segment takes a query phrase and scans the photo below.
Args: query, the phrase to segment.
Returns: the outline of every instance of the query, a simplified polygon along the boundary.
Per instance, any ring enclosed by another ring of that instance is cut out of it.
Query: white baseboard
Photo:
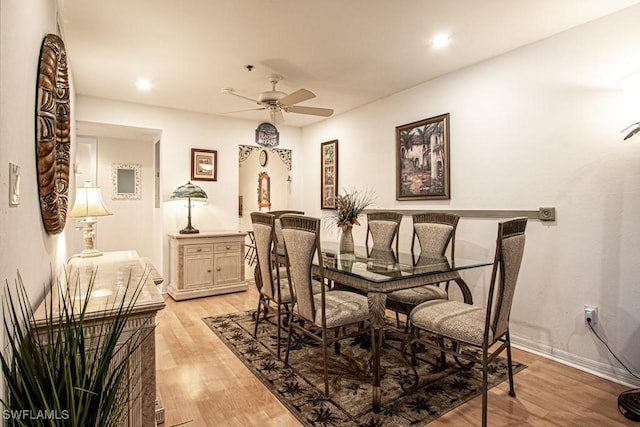
[[[611,381],[617,383],[634,388],[640,387],[639,380],[634,377],[621,367],[614,367],[610,365],[588,359],[575,354],[560,350],[511,334],[512,345],[517,348],[555,361],[592,374]]]

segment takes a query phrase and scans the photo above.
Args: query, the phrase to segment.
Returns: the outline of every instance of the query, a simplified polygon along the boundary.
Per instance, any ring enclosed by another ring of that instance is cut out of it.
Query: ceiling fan
[[[307,89],[300,89],[289,94],[276,90],[276,84],[282,80],[282,76],[275,74],[271,74],[266,77],[272,85],[271,90],[261,92],[257,100],[237,93],[231,88],[223,88],[222,93],[231,95],[256,103],[262,107],[242,111],[247,111],[264,110],[268,111],[272,123],[280,123],[284,121],[284,117],[282,112],[312,115],[326,117],[333,115],[333,109],[294,105],[316,97],[316,95]]]

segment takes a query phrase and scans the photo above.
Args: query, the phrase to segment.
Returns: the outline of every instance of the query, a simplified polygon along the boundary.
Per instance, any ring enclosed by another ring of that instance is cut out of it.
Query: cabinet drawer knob
[[[210,269],[208,269],[207,272],[210,273],[213,271]]]
[[[226,250],[229,250],[231,247],[232,246],[226,246]]]
[[[220,270],[221,272],[221,268],[219,267],[215,270],[219,272]]]
[[[202,248],[197,248],[197,252],[201,252],[202,250]]]

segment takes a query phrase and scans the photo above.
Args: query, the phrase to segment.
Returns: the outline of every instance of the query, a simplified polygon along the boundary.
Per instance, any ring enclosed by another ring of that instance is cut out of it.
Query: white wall
[[[512,337],[519,345],[629,383],[639,383],[627,374],[583,324],[583,304],[597,305],[601,311],[598,330],[628,365],[640,370],[640,190],[640,136],[623,143],[620,131],[640,118],[637,100],[629,100],[613,82],[640,69],[640,7],[635,7],[432,81],[304,129],[302,160],[307,167],[304,211],[319,215],[319,155],[321,142],[338,138],[340,187],[373,188],[377,195],[376,208],[418,209],[485,209],[534,210],[541,206],[556,206],[559,220],[550,224],[531,219],[527,229],[527,246],[512,315]],[[395,127],[448,112],[451,116],[451,201],[395,201]],[[497,220],[462,219],[458,228],[456,254],[491,258],[494,249]],[[472,287],[475,301],[482,301],[487,289],[489,269],[483,274],[467,271],[464,276]],[[406,249],[410,243],[410,219],[405,216],[400,245]],[[355,240],[363,240],[366,227],[356,227]]]
[[[132,104],[82,96],[77,96],[77,120],[91,122],[162,130],[160,162],[162,201],[162,228],[153,230],[161,240],[163,258],[161,267],[165,278],[169,278],[168,245],[166,233],[180,231],[186,224],[186,204],[169,200],[172,191],[190,179],[190,148],[217,150],[217,182],[193,181],[205,190],[209,197],[207,205],[196,204],[192,212],[192,225],[202,231],[213,230],[238,230],[238,209],[239,145],[254,145],[255,130],[259,123],[183,111]],[[302,131],[298,128],[278,126],[280,134],[280,148],[292,149],[294,161],[293,171],[292,200],[302,200],[302,186],[298,186],[297,182],[302,182],[303,166],[296,159],[296,153],[299,149]]]
[[[254,147],[250,154],[239,164],[239,194],[243,196],[243,215],[240,221],[240,230],[251,230],[252,228],[250,213],[257,211],[266,212],[280,210],[289,210],[294,208],[291,202],[291,190],[294,182],[288,180],[290,171],[286,163],[281,159],[273,148],[266,148]],[[264,208],[260,209],[258,205],[258,199],[257,194],[259,174],[266,171],[270,178],[270,199],[271,205],[270,209]],[[259,160],[260,153],[263,149],[267,154],[267,162],[264,167],[260,165]],[[291,156],[293,159],[293,152]]]
[[[66,236],[68,226],[61,235],[49,235],[45,232],[40,214],[35,155],[35,108],[37,74],[41,43],[47,33],[56,33],[56,6],[54,0],[32,0],[28,1],[1,1],[0,6],[0,144],[0,202],[0,281],[13,283],[19,270],[33,304],[42,297],[44,286],[52,272],[58,271],[66,260]],[[20,166],[20,206],[8,206],[9,161]],[[72,91],[72,109],[74,95]]]
[[[530,220],[525,258],[512,315],[512,335],[520,345],[623,381],[638,383],[625,373],[583,324],[583,304],[600,306],[600,332],[615,350],[637,371],[640,366],[640,317],[638,313],[640,265],[640,136],[623,144],[620,130],[638,119],[639,104],[614,86],[615,81],[640,69],[640,32],[636,31],[640,10],[637,6],[507,54],[432,81],[302,130],[280,126],[282,148],[294,148],[292,203],[312,215],[320,215],[319,159],[321,142],[339,139],[340,187],[372,188],[377,194],[376,208],[419,209],[536,209],[541,206],[556,206],[559,220],[551,224]],[[201,229],[237,229],[238,144],[252,145],[256,123],[84,97],[78,97],[78,120],[162,129],[162,199],[189,178],[189,148],[218,149],[218,182],[198,182],[210,196],[209,205],[194,210],[194,225]],[[451,201],[395,201],[395,127],[447,112],[451,113]],[[494,249],[496,219],[463,219],[458,228],[457,254],[491,258]],[[184,210],[171,203],[164,203],[161,235],[184,227]],[[465,279],[472,285],[476,301],[481,301],[488,285],[488,271],[465,272]],[[406,249],[410,239],[410,221],[404,221],[400,244]],[[355,230],[355,239],[364,239],[364,226]],[[338,236],[330,224],[325,234]],[[166,239],[162,238],[166,265]]]
[[[139,141],[98,137],[98,150],[97,184],[101,189],[104,202],[113,215],[97,218],[97,248],[102,251],[136,250],[141,257],[152,258],[155,251],[153,250],[154,238],[153,222],[148,220],[154,210],[154,163],[153,143],[145,141]],[[112,167],[114,163],[136,164],[140,165],[140,199],[113,199],[114,191],[112,183]]]

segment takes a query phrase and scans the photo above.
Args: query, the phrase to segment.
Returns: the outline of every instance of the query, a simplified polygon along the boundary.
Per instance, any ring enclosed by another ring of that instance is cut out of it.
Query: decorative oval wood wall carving
[[[38,74],[36,108],[36,149],[38,182],[41,212],[45,229],[50,234],[59,234],[64,228],[67,214],[69,190],[71,113],[70,112],[70,92],[66,52],[62,39],[55,34],[48,34],[44,39],[41,47]]]

